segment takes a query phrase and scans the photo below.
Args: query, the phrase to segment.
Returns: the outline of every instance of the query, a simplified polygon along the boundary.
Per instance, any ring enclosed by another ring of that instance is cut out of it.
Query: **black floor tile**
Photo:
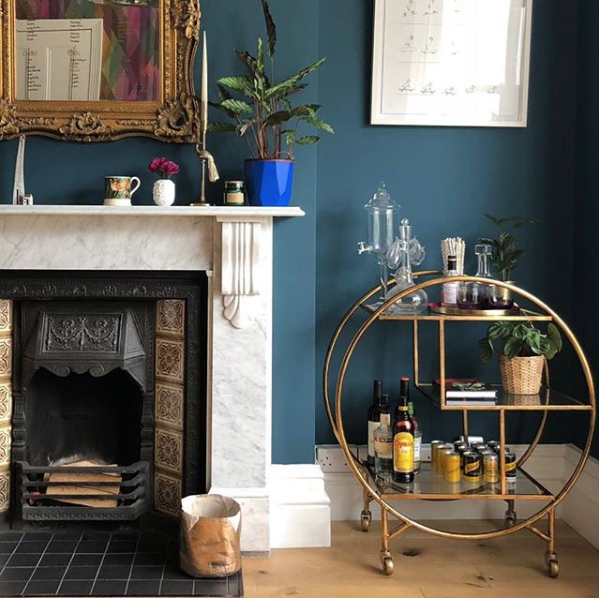
[[[124,596],[127,584],[127,581],[116,581],[98,580],[94,586],[92,591],[92,595],[97,596],[104,596],[109,597]]]
[[[45,580],[35,581],[33,580],[29,582],[25,588],[25,596],[37,596],[54,595],[57,591],[61,580]]]
[[[0,575],[0,581],[29,581],[35,570],[34,568],[30,567],[20,567],[18,568],[5,568],[3,572]]]
[[[178,565],[174,566],[175,565],[170,565],[165,567],[164,574],[164,579],[175,580],[188,580],[191,578],[180,569]]]
[[[5,566],[12,567],[35,567],[38,563],[41,557],[41,554],[13,554],[7,562]]]
[[[228,595],[227,579],[196,579],[194,586],[194,595],[197,596],[223,597]]]
[[[228,581],[229,585],[229,595],[237,597],[242,597],[244,593],[243,586],[243,580],[241,572],[240,572],[230,577]]]
[[[133,562],[136,555],[132,553],[117,553],[115,554],[106,554],[102,562],[103,565],[114,566],[131,566]]]
[[[127,590],[127,596],[158,596],[160,588],[160,580],[130,580]]]
[[[10,558],[10,554],[0,554],[0,568],[4,566],[9,559]]]
[[[16,541],[0,541],[0,554],[8,554],[13,553],[19,543]]]
[[[105,566],[103,565],[99,571],[98,575],[98,579],[107,580],[125,580],[129,579],[129,575],[131,570],[131,566]]]
[[[0,542],[11,541],[18,541],[22,539],[23,533],[21,532],[9,531],[5,531],[7,532],[0,532]]]
[[[164,565],[165,561],[165,555],[160,553],[139,553],[135,555],[135,560],[134,562],[135,566],[160,566]]]
[[[70,562],[72,558],[72,555],[67,553],[62,553],[60,554],[44,554],[38,566],[45,567],[50,567],[59,566],[66,567]]]
[[[166,596],[192,596],[193,594],[194,583],[192,579],[182,580],[169,580],[165,579],[162,583],[161,595]]]
[[[73,540],[69,540],[65,541],[53,539],[48,545],[46,551],[48,553],[73,553],[77,545],[77,541]]]
[[[155,552],[164,553],[168,547],[164,540],[153,538],[141,538],[137,550],[137,551],[141,553],[146,553]]]
[[[47,542],[52,539],[53,534],[48,532],[26,532],[21,540],[26,542],[33,541],[45,541]]]
[[[120,541],[133,540],[137,541],[140,536],[139,532],[133,531],[120,531],[112,533],[112,541]]]
[[[71,566],[77,566],[75,567],[84,566],[99,566],[103,562],[104,554],[75,554],[72,559]]]
[[[90,595],[94,581],[75,581],[65,580],[61,585],[58,592],[58,596],[68,596],[77,598]]]
[[[132,553],[136,552],[137,545],[137,541],[133,540],[127,540],[125,541],[111,541],[108,547],[107,552],[111,554],[116,553]]]
[[[33,581],[50,580],[59,580],[59,581],[63,578],[65,571],[65,567],[38,567],[35,571],[32,578]]]
[[[106,547],[108,544],[108,540],[82,540],[77,547],[76,552],[78,554],[102,554],[106,551]]]
[[[134,566],[131,571],[131,579],[143,580],[158,579],[162,578],[163,571],[162,567],[140,567]]]
[[[0,596],[13,598],[16,596],[20,596],[24,588],[25,588],[26,582],[0,582]]]
[[[65,578],[67,580],[94,580],[96,577],[98,571],[98,567],[71,567],[66,571]]]
[[[26,553],[27,554],[41,554],[46,548],[48,541],[37,541],[27,542],[23,541],[15,548],[15,553],[20,554]]]

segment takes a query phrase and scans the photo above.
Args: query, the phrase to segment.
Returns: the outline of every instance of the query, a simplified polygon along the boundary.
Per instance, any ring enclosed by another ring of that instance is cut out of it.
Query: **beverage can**
[[[476,451],[471,451],[464,453],[464,480],[471,483],[478,483],[481,479],[481,457]]]
[[[491,453],[486,453],[483,457],[483,478],[485,482],[492,483],[494,484],[499,482],[499,461],[498,456],[493,452],[489,452]]]
[[[444,478],[446,482],[453,483],[460,483],[461,473],[460,465],[461,459],[459,454],[455,452],[450,452],[445,454]]]

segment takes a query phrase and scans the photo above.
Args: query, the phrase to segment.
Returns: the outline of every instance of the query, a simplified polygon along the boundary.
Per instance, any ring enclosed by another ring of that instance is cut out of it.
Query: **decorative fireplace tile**
[[[174,432],[157,429],[155,435],[155,463],[156,467],[165,469],[170,472],[178,475],[182,475],[183,447],[183,435],[178,432]]]
[[[180,511],[180,507],[182,495],[182,485],[181,480],[156,471],[155,478],[155,507],[158,511],[169,515],[178,516]]]
[[[12,389],[10,381],[4,381],[0,383],[0,425],[7,422],[10,423],[12,415]]]
[[[157,313],[156,330],[157,334],[175,336],[178,338],[184,338],[185,322],[185,301],[181,300],[162,300],[157,302]]]
[[[5,428],[0,428],[0,467],[10,465],[11,436],[11,430],[9,426]]]
[[[0,300],[0,333],[7,332],[11,332],[13,327],[12,310],[12,301],[8,300]]]
[[[10,471],[6,470],[8,471],[0,472],[0,513],[8,512],[10,503]]]
[[[183,401],[183,387],[158,383],[156,386],[156,400],[155,417],[157,426],[161,424],[166,426],[173,427],[179,430],[183,430],[183,410],[184,406]]]
[[[12,369],[12,346],[11,348],[12,341],[9,339],[0,339],[0,377],[10,376]]]
[[[156,377],[182,384],[184,377],[184,343],[180,341],[157,339],[156,346]]]

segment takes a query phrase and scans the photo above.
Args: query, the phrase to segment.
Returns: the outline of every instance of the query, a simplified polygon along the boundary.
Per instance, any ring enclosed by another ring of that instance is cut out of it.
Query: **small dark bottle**
[[[401,381],[400,396],[393,427],[393,472],[392,477],[394,482],[401,483],[410,483],[414,481],[414,446],[415,440],[414,436],[415,428],[414,423],[410,416],[408,404],[409,398],[409,389],[410,379],[402,376]]]
[[[380,416],[382,404],[382,380],[375,380],[374,383],[373,402],[368,411],[368,443],[367,462],[369,466],[375,467],[375,462],[374,432],[380,426]]]

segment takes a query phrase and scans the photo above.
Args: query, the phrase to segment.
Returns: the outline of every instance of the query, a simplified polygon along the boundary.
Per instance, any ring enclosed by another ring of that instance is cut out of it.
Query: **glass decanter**
[[[412,228],[407,219],[402,219],[400,227],[400,235],[389,250],[388,261],[390,268],[397,267],[395,274],[396,285],[385,295],[387,300],[410,288],[415,286],[412,274],[412,253],[416,253],[423,258],[425,249],[412,236]],[[389,315],[416,314],[427,311],[428,297],[424,290],[420,290],[403,297],[389,307],[385,313]]]
[[[387,253],[394,241],[394,232],[395,220],[401,207],[392,200],[386,188],[385,182],[381,182],[378,191],[364,207],[368,215],[368,242],[359,242],[358,247],[359,254],[370,253],[376,258],[379,268],[379,277],[382,288],[380,300],[384,299],[387,293],[388,268],[387,263]]]

